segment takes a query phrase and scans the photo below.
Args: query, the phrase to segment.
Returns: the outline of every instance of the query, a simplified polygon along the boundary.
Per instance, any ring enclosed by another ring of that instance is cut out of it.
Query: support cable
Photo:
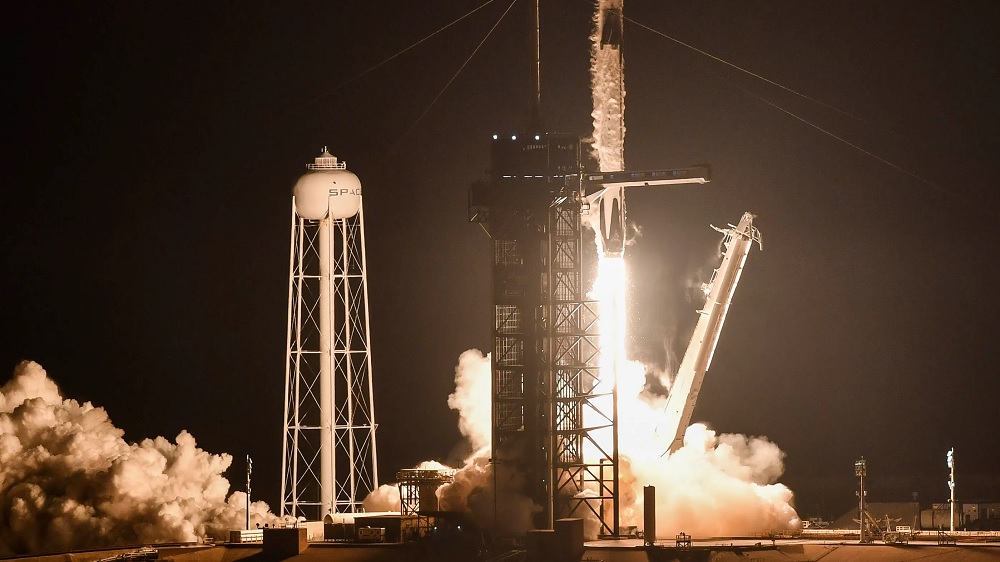
[[[767,100],[745,89],[740,87],[745,93],[774,108],[847,145],[902,173],[911,177],[919,181],[945,195],[956,195],[956,194],[923,177],[879,156],[872,152],[837,135],[830,131]]]
[[[317,96],[303,105],[310,106],[335,93],[344,87],[397,58],[407,52],[432,38],[438,34],[467,18],[493,2],[495,0],[488,0],[458,18],[434,31],[428,35],[399,51],[391,56],[342,82],[330,90]]]
[[[399,136],[395,144],[387,151],[386,156],[393,154],[401,144],[404,139],[410,134],[427,114],[473,58],[514,6],[517,0],[512,0],[507,8],[454,74],[424,110],[403,134]]]
[[[729,82],[735,87],[752,97],[786,114],[880,162],[904,174],[913,178],[943,194],[952,196],[956,194],[914,172],[908,170],[840,136],[758,95],[743,87]],[[762,76],[677,39],[630,18],[624,18],[629,22],[714,60],[796,95],[837,112],[878,128],[883,131],[899,137],[906,138],[898,133],[880,126],[868,120],[804,94]]]
[[[761,75],[730,62],[685,42],[677,39],[641,23],[626,17],[625,20],[651,32],[714,60],[783,90],[805,99],[848,117],[875,127],[882,131],[901,138],[913,141],[904,135],[857,115],[827,103],[767,78]]]

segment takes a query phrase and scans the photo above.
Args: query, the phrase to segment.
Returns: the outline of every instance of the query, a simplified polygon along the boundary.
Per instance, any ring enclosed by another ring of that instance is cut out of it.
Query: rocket
[[[601,248],[603,255],[610,257],[620,257],[624,254],[625,244],[625,217],[624,190],[623,186],[608,186],[601,192],[598,199],[600,228]]]
[[[621,115],[624,104],[624,92],[621,80],[622,64],[621,48],[623,31],[622,0],[600,0],[598,4],[599,14],[597,22],[596,48],[593,72],[595,80],[605,84],[602,88],[595,87],[595,114],[603,115],[601,124],[595,118],[595,137],[599,161],[602,171],[621,169],[624,164],[623,142],[625,130]],[[603,255],[611,257],[623,257],[625,244],[625,220],[624,185],[605,185],[592,202],[599,204],[600,249]],[[598,97],[597,90],[605,93]]]
[[[600,30],[599,29],[600,43],[601,47],[611,46],[617,49],[621,49],[623,24],[622,11],[622,4],[621,0],[603,0],[600,4],[600,8],[601,16],[599,20]]]

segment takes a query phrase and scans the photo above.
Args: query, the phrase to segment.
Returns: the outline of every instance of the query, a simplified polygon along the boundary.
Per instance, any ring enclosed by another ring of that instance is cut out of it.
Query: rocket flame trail
[[[593,142],[594,154],[602,171],[622,170],[624,165],[624,101],[623,62],[621,51],[621,20],[622,0],[599,0],[595,14],[591,56],[591,75],[594,131]],[[604,255],[605,247],[601,238],[604,225],[594,224],[600,217],[592,217],[589,225],[596,231],[599,256],[598,278],[592,295],[599,302],[600,318],[600,381],[597,386],[607,393],[594,401],[597,408],[584,410],[584,422],[589,427],[603,425],[600,418],[614,410],[611,392],[617,373],[620,377],[625,360],[625,348],[626,308],[625,303],[626,271],[623,257]],[[591,433],[606,452],[613,449],[614,432],[610,429]],[[590,461],[599,461],[597,448],[592,446],[584,452]]]
[[[662,537],[682,530],[700,536],[723,536],[797,527],[801,524],[791,503],[792,491],[775,481],[783,471],[783,453],[766,439],[724,434],[720,436],[700,423],[687,428],[683,447],[667,457],[659,456],[674,435],[659,435],[656,428],[668,422],[663,410],[667,398],[644,393],[645,367],[626,358],[626,270],[623,258],[624,239],[610,248],[607,227],[592,218],[588,225],[595,230],[599,254],[598,275],[593,294],[600,306],[601,356],[599,387],[617,384],[618,449],[620,456],[620,481],[621,525],[641,524],[641,487],[648,484],[657,486],[657,533]],[[597,0],[591,60],[594,133],[593,146],[601,171],[624,170],[624,104],[623,59],[621,55],[622,0]],[[611,451],[613,431],[592,434],[603,449]],[[602,196],[624,204],[623,190],[607,188]],[[597,411],[584,411],[584,421],[589,427],[601,422]],[[600,453],[597,446],[584,451],[590,461]],[[612,412],[612,404],[600,403],[600,411]],[[597,400],[613,400],[609,393]]]
[[[583,420],[597,446],[585,441],[583,454],[587,463],[604,465],[616,438],[607,416],[614,408],[612,390],[617,386],[618,406],[621,525],[641,524],[642,485],[657,485],[657,533],[663,536],[684,530],[697,536],[725,536],[799,527],[789,488],[775,482],[783,470],[783,453],[766,439],[729,434],[720,435],[700,423],[689,427],[684,437],[684,446],[669,456],[660,456],[673,437],[659,434],[656,428],[665,423],[664,410],[666,398],[645,391],[646,367],[626,358],[627,325],[626,300],[627,274],[624,259],[624,224],[611,224],[606,217],[624,216],[624,200],[621,187],[605,189],[600,203],[608,208],[589,216],[588,226],[594,230],[599,250],[598,277],[590,297],[600,302],[600,378],[590,393],[590,403],[583,406]],[[466,511],[482,526],[507,534],[521,534],[531,526],[531,514],[541,508],[516,491],[523,489],[523,482],[497,482],[497,490],[493,489],[492,467],[489,463],[490,359],[473,349],[462,354],[455,372],[456,392],[449,397],[449,405],[460,413],[460,427],[474,451],[455,475],[455,483],[443,485],[437,492],[442,508]],[[621,51],[622,0],[598,0],[591,56],[594,130],[593,149],[602,171],[624,170],[624,94]],[[389,510],[399,508],[399,491],[393,486],[383,486],[364,503],[367,510]],[[592,481],[580,496],[597,497]],[[587,531],[591,538],[598,527],[588,520]],[[587,516],[579,508],[572,516]]]

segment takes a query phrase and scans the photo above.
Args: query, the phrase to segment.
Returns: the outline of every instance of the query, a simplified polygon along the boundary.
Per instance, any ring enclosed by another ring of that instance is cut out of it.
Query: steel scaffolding
[[[594,248],[587,254],[581,218],[581,192],[572,185],[550,206],[548,238],[549,274],[548,308],[550,349],[548,368],[554,390],[552,402],[552,472],[554,517],[595,517],[600,523],[600,535],[617,535],[619,527],[618,475],[617,418],[613,405],[616,401],[616,386],[610,379],[603,382],[600,370],[599,303],[585,298],[593,280],[585,263],[586,255],[594,256]],[[611,439],[601,443],[600,434]]]
[[[470,192],[469,219],[482,225],[493,241],[492,464],[497,496],[515,492],[532,498],[542,509],[535,522],[538,527],[551,529],[558,517],[583,516],[588,511],[601,522],[601,535],[614,535],[618,532],[617,452],[612,443],[601,445],[598,433],[617,433],[616,413],[601,398],[613,398],[614,384],[608,381],[601,385],[598,302],[586,298],[594,279],[596,248],[587,242],[594,234],[584,230],[581,214],[585,201],[581,178],[580,138],[567,135],[512,135],[509,140],[494,137],[491,179],[473,186]]]

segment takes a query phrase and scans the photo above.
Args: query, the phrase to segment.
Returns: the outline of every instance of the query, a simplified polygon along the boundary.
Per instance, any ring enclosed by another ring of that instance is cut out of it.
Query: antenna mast
[[[533,29],[533,84],[534,88],[529,127],[537,130],[541,128],[541,89],[540,66],[540,0],[534,0]]]

